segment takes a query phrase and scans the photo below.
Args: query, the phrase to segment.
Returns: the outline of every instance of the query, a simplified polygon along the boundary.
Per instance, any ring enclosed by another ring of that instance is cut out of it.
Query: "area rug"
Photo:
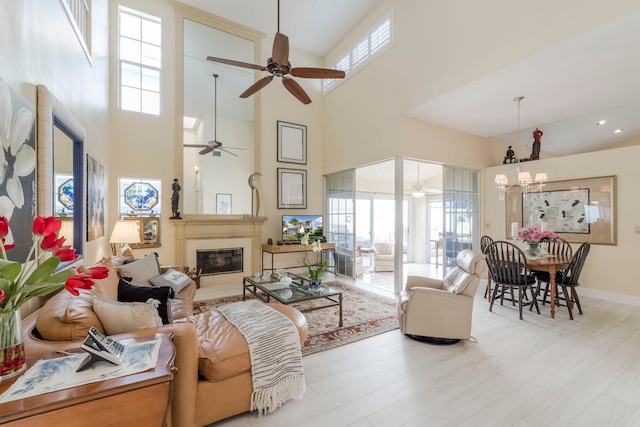
[[[309,332],[302,350],[303,357],[308,355],[347,344],[398,328],[397,311],[397,303],[395,299],[387,298],[365,290],[339,282],[322,282],[326,285],[341,290],[343,295],[343,327],[338,327],[338,307],[326,308],[304,313],[308,322]],[[206,300],[194,303],[194,313],[199,313],[211,310],[218,306],[242,300],[241,295]],[[322,300],[315,300],[291,305],[299,309],[307,308],[314,304],[323,304]],[[250,293],[247,297],[253,297]]]

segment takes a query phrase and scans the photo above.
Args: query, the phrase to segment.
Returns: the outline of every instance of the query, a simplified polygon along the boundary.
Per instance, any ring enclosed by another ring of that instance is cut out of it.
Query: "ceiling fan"
[[[245,148],[233,147],[223,147],[221,142],[217,140],[217,80],[220,75],[213,74],[215,81],[214,104],[214,140],[208,141],[206,145],[202,144],[184,144],[184,147],[204,148],[198,152],[202,155],[212,152],[216,149],[227,153],[237,157],[235,153],[228,151],[229,149],[242,150],[246,150]]]
[[[260,79],[239,96],[242,98],[246,98],[252,95],[264,87],[272,81],[275,76],[282,78],[282,83],[288,91],[305,105],[311,103],[311,100],[302,87],[294,80],[290,76],[302,78],[313,78],[332,79],[345,77],[345,72],[341,70],[305,67],[292,68],[291,64],[288,59],[289,55],[289,41],[288,37],[280,32],[280,1],[278,0],[278,15],[277,32],[275,36],[272,52],[272,57],[268,58],[265,66],[258,65],[227,59],[208,56],[207,60],[211,61],[239,67],[248,68],[261,71],[268,71],[271,75]]]
[[[417,181],[415,185],[408,189],[405,189],[404,192],[406,194],[411,194],[415,198],[419,198],[423,197],[428,194],[441,194],[442,192],[441,190],[434,188],[428,188],[420,184],[420,163],[417,166]]]

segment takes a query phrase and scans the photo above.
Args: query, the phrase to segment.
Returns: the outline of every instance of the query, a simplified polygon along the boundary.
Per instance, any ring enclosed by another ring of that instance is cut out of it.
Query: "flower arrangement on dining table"
[[[330,264],[328,261],[325,262],[318,265],[312,265],[309,261],[308,256],[306,250],[304,253],[304,263],[308,270],[309,276],[309,280],[318,282],[322,274]],[[320,240],[313,240],[312,242],[309,233],[306,233],[301,239],[301,244],[305,246],[305,250],[311,241],[312,251],[317,253],[322,251],[322,244]]]
[[[530,244],[539,244],[545,242],[559,242],[560,240],[553,231],[550,230],[540,231],[537,226],[531,226],[524,228],[520,228],[518,232],[518,238],[524,242]]]
[[[80,268],[69,267],[56,271],[60,263],[77,260],[78,256],[75,249],[71,247],[63,247],[66,238],[58,236],[61,226],[61,221],[51,217],[38,216],[34,219],[32,228],[33,242],[25,264],[8,260],[7,251],[15,247],[14,243],[9,243],[5,240],[9,234],[9,220],[5,217],[0,217],[0,377],[21,370],[25,360],[23,344],[21,334],[19,308],[33,298],[47,295],[63,287],[74,296],[78,296],[80,289],[90,290],[94,284],[93,280],[107,278],[109,268],[102,266],[87,268]],[[52,255],[46,259],[48,253]]]

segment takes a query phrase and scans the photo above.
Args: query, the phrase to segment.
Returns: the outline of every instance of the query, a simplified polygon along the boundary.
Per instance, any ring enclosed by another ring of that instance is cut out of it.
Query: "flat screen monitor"
[[[310,237],[320,239],[323,235],[323,219],[322,215],[282,215],[282,227],[283,231],[282,236],[282,240],[286,242],[299,241],[307,233],[309,233]]]

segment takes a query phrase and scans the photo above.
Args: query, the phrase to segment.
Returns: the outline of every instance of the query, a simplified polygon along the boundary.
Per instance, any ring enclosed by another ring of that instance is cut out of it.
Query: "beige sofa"
[[[245,340],[238,330],[217,311],[193,315],[193,300],[196,289],[195,283],[191,283],[170,301],[174,323],[113,336],[117,339],[136,336],[150,336],[163,333],[171,333],[176,350],[175,364],[176,370],[174,380],[169,425],[181,427],[203,426],[234,415],[250,410],[250,398],[253,391],[249,350]],[[106,263],[110,270],[108,278],[96,281],[93,291],[85,291],[77,298],[63,290],[54,296],[40,309],[23,319],[23,330],[27,355],[45,354],[58,350],[69,350],[78,349],[90,326],[102,327],[91,306],[94,295],[112,299],[117,297],[118,276],[112,264]],[[304,342],[307,332],[307,323],[303,314],[291,307],[279,304],[268,305],[288,317],[298,329],[300,344]],[[206,331],[215,330],[213,344],[209,343],[205,352],[199,344],[199,337]],[[55,336],[56,340],[44,339],[43,336]]]

